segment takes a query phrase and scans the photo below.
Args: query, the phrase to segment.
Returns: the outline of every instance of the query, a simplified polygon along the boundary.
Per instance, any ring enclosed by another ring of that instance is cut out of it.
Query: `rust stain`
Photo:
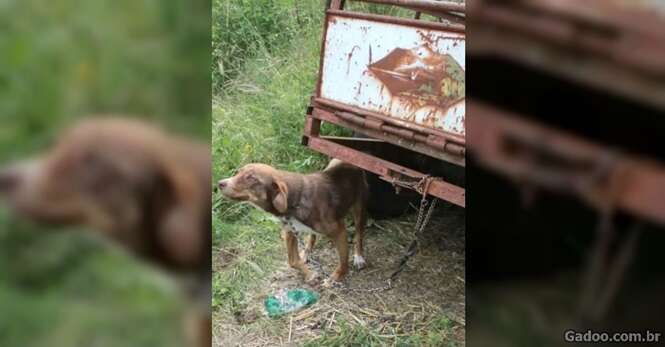
[[[437,46],[440,40],[452,39],[454,38],[432,32],[431,31],[425,32],[421,30],[416,30],[416,32],[420,37],[423,42],[432,46]]]
[[[412,112],[404,119],[408,121],[415,122],[416,120],[416,116],[415,112]]]
[[[351,60],[353,56],[353,54],[356,49],[360,50],[360,48],[358,45],[354,45],[351,50],[347,55],[347,69],[346,74],[348,75],[350,71],[350,68]]]
[[[464,97],[465,85],[465,75],[463,70],[453,57],[447,54],[442,55],[433,51],[429,45],[425,44],[411,49],[396,48],[383,58],[372,64],[368,65],[368,69],[381,81],[383,86],[387,87],[393,97],[399,97],[406,102],[405,108],[418,109],[428,105],[446,109]]]
[[[436,114],[436,109],[433,108],[429,110],[427,115],[423,118],[424,125],[431,127],[434,127],[436,124],[436,119],[437,121]]]
[[[426,126],[435,128],[440,126],[439,122],[447,113],[450,108],[465,98],[465,73],[460,64],[449,54],[441,54],[433,50],[428,42],[410,49],[396,48],[381,59],[368,65],[367,70],[381,82],[380,93],[383,97],[384,86],[390,93],[389,106],[385,109],[381,109],[381,112],[390,116],[397,111],[405,114],[401,117],[408,121],[416,122],[418,111],[427,112],[421,123]],[[431,109],[425,111],[427,107]]]

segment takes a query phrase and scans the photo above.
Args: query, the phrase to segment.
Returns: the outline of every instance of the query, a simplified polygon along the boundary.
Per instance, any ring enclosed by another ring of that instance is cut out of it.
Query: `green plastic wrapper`
[[[313,304],[317,302],[319,298],[319,294],[315,291],[299,288],[298,289],[282,290],[276,294],[267,297],[264,303],[268,316],[272,318],[281,316],[288,313],[297,311]]]

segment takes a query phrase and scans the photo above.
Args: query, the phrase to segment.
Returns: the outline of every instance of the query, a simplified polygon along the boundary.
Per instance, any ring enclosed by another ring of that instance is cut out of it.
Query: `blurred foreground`
[[[42,153],[53,145],[60,133],[88,114],[128,114],[166,127],[205,141],[209,140],[210,118],[209,113],[210,79],[209,75],[210,45],[209,1],[124,1],[79,2],[65,0],[47,4],[36,1],[5,1],[0,4],[0,52],[0,166]],[[183,313],[188,305],[170,277],[134,257],[124,248],[111,243],[95,230],[83,226],[45,227],[11,215],[4,204],[0,207],[0,346],[180,346],[184,340],[181,327]]]
[[[571,1],[469,1],[469,130],[469,204],[467,248],[469,252],[468,341],[472,345],[510,346],[563,345],[565,329],[606,331],[664,332],[662,289],[665,282],[662,251],[665,216],[665,155],[662,135],[665,131],[665,23],[664,1]]]

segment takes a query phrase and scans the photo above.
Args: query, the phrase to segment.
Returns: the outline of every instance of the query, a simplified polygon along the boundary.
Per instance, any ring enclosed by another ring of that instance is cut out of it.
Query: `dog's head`
[[[195,163],[209,161],[207,149],[197,147],[182,140],[175,139],[150,125],[124,119],[87,120],[65,132],[51,149],[34,159],[13,164],[0,169],[0,202],[4,202],[16,214],[31,220],[52,225],[79,225],[102,231],[121,243],[143,254],[153,252],[157,249],[179,264],[192,263],[200,251],[202,221],[206,206],[203,202],[206,198],[206,178],[198,174]],[[202,164],[199,171],[209,170]],[[199,151],[201,159],[193,159]]]
[[[246,201],[255,205],[266,211],[278,214],[282,214],[286,212],[288,208],[288,186],[282,178],[280,172],[273,167],[263,164],[248,164],[240,169],[234,176],[229,178],[220,180],[218,184],[221,193],[227,198],[238,201]]]
[[[14,163],[0,169],[0,198],[16,214],[25,218],[41,223],[56,225],[92,224],[103,224],[102,217],[97,211],[99,202],[93,198],[101,193],[108,187],[105,183],[111,184],[113,172],[106,172],[101,166],[102,162],[95,152],[86,148],[77,148],[71,153],[63,149],[62,143],[55,148],[35,158]]]

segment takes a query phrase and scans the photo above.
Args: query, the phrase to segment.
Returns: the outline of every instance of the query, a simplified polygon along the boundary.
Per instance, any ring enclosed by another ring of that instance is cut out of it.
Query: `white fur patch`
[[[325,171],[330,169],[334,167],[344,163],[340,160],[335,158],[333,158],[328,164],[324,170]]]
[[[296,219],[292,217],[280,217],[279,219],[283,226],[287,228],[292,232],[296,234],[304,233],[307,234],[315,234],[319,235],[320,234],[308,226]]]
[[[361,269],[365,267],[366,263],[366,261],[363,256],[353,254],[353,262],[354,266],[358,269]]]

